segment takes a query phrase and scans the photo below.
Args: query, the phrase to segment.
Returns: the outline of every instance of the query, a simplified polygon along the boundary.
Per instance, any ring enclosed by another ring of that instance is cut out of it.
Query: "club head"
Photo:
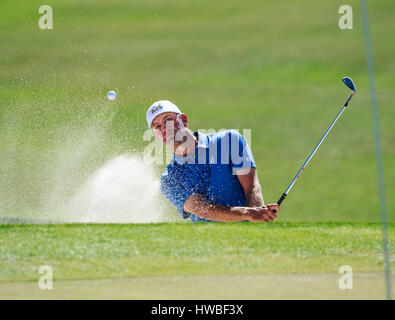
[[[351,78],[347,77],[344,77],[342,80],[347,87],[355,93],[356,92],[356,88]]]

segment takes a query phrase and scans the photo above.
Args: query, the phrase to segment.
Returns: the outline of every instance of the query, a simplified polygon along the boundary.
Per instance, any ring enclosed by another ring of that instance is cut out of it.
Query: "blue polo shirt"
[[[214,203],[230,206],[246,206],[246,200],[244,192],[236,174],[236,171],[243,168],[256,167],[251,150],[241,134],[234,130],[228,130],[208,135],[198,132],[193,133],[198,137],[198,144],[193,155],[185,157],[174,155],[167,166],[161,177],[161,192],[178,210],[181,215],[184,219],[190,218],[191,222],[195,222],[200,221],[209,222],[211,221],[192,214],[184,211],[183,208],[186,201],[191,194],[200,194],[205,196],[209,200]]]

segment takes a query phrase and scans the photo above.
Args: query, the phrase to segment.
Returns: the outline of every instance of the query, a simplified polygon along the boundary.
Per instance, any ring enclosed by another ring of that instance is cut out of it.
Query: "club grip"
[[[279,206],[286,197],[288,195],[284,193],[279,199],[277,202],[277,203]]]

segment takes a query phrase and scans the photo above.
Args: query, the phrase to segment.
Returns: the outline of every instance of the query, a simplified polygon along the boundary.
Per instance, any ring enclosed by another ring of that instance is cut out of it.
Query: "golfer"
[[[250,148],[242,136],[236,130],[229,130],[207,135],[200,132],[192,132],[188,127],[188,118],[176,105],[169,101],[163,100],[156,102],[150,106],[146,114],[148,127],[152,129],[155,139],[164,144],[173,151],[173,156],[161,177],[161,192],[178,210],[184,219],[189,218],[191,222],[239,222],[243,221],[258,222],[274,221],[280,209],[276,203],[265,206],[252,153]]]

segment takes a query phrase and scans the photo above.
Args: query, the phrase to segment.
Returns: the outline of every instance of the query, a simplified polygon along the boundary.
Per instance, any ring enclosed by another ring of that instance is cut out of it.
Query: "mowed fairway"
[[[353,275],[353,289],[341,290],[338,285],[340,274],[287,274],[243,275],[189,276],[143,277],[118,279],[56,281],[52,290],[40,290],[36,282],[10,283],[0,284],[0,299],[116,299],[173,300],[198,300],[215,299],[230,300],[301,299],[385,299],[385,288],[384,275],[380,273],[359,273]],[[395,277],[391,277],[394,282]]]
[[[208,298],[249,298],[260,299],[273,297],[282,298],[384,298],[384,288],[381,228],[379,224],[331,223],[215,224],[184,224],[171,223],[152,225],[1,225],[0,266],[1,298],[140,298],[144,299],[167,298],[181,299],[185,294],[188,298],[204,298],[204,291]],[[54,291],[44,292],[38,288],[38,268],[42,265],[49,265],[53,267]],[[343,265],[351,266],[355,275],[353,291],[345,292],[338,287],[338,268]],[[395,241],[395,225],[390,225],[390,241]],[[186,287],[193,288],[186,293]]]

